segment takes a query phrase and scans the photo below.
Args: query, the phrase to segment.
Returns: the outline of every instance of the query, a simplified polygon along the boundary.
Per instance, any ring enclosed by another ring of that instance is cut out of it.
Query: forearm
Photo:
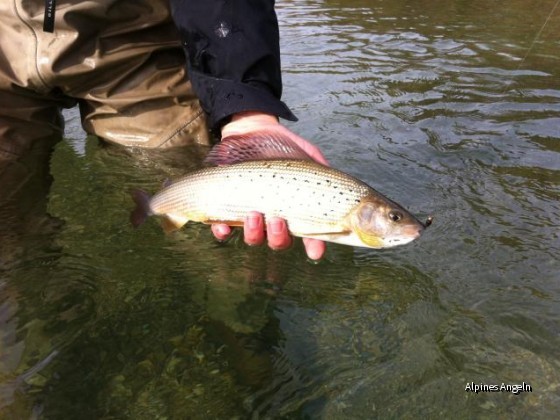
[[[248,111],[257,111],[291,120],[297,119],[286,105],[280,100],[282,92],[278,27],[273,0],[171,0],[173,16],[184,43],[188,61],[189,72],[193,87],[209,117],[211,127],[216,128],[235,114]]]

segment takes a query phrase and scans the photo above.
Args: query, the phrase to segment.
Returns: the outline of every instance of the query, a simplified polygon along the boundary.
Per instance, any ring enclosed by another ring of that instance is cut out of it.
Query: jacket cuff
[[[206,101],[201,101],[203,109],[206,111],[209,117],[209,123],[212,130],[218,129],[234,114],[246,111],[258,111],[280,117],[290,121],[297,121],[298,119],[287,106],[285,103],[278,99],[269,91],[265,88],[257,87],[246,83],[242,83],[226,79],[222,79],[214,77],[191,70],[189,73],[192,85],[195,92],[205,92]]]

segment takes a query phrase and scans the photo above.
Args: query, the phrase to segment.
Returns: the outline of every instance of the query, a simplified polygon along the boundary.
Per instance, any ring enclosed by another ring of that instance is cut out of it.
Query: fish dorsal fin
[[[206,164],[217,165],[225,165],[247,161],[262,160],[284,159],[313,160],[303,149],[290,139],[281,135],[266,133],[252,133],[248,134],[228,136],[215,146],[211,150],[205,160]]]

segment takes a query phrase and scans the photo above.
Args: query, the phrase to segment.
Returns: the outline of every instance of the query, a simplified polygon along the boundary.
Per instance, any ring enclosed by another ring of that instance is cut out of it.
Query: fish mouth
[[[420,223],[419,225],[413,226],[408,226],[404,229],[398,234],[384,238],[384,242],[388,248],[389,247],[403,245],[413,241],[420,237],[424,230],[427,225]]]

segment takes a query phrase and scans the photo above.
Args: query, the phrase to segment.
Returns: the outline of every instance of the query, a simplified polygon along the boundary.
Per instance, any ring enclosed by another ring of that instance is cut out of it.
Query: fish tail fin
[[[150,196],[145,192],[139,189],[133,189],[131,193],[132,198],[136,205],[135,209],[131,212],[130,217],[130,221],[132,225],[136,228],[145,222],[147,218],[151,213],[150,206]]]

